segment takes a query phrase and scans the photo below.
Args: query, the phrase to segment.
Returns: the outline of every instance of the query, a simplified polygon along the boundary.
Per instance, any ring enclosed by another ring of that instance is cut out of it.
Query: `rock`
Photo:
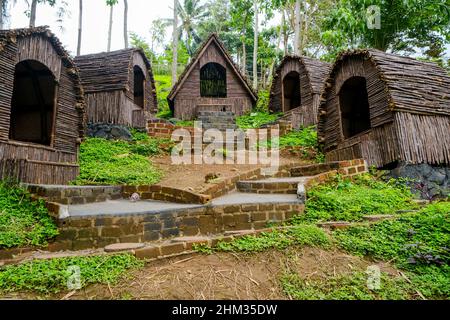
[[[436,183],[437,185],[441,185],[445,182],[446,178],[445,170],[443,173],[441,169],[436,169],[438,170],[434,170],[430,175],[429,174],[428,181]]]
[[[370,222],[374,222],[379,221],[391,219],[395,218],[395,216],[393,215],[366,215],[368,216],[364,216],[363,219]]]

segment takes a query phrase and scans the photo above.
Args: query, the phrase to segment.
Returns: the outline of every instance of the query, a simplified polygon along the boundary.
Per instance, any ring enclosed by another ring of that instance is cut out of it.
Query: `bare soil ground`
[[[191,299],[195,300],[228,299],[239,300],[246,299],[255,300],[289,299],[281,289],[279,279],[286,272],[297,272],[303,279],[325,280],[329,277],[348,274],[358,270],[363,271],[370,265],[375,263],[361,258],[349,255],[339,251],[328,251],[316,248],[292,248],[283,252],[275,250],[254,254],[232,254],[227,253],[208,255],[202,255],[198,254],[151,262],[142,269],[133,272],[114,286],[100,285],[90,286],[68,297],[64,293],[50,298],[55,299],[61,299],[65,297],[74,300],[102,300],[115,299],[138,300],[161,300],[171,299],[182,300]],[[397,274],[396,270],[386,263],[378,263],[381,270],[390,274]],[[37,299],[36,296],[19,294],[5,298]]]
[[[264,165],[225,165],[209,165],[205,164],[173,165],[169,154],[165,156],[157,157],[151,159],[154,165],[161,169],[164,173],[164,177],[159,184],[165,186],[172,187],[189,191],[200,193],[212,185],[205,182],[205,177],[210,174],[216,174],[220,177],[214,181],[216,183],[221,181],[249,171],[258,168],[264,167]],[[300,156],[290,155],[280,156],[280,165],[282,165],[294,163],[300,165],[312,164],[312,161],[301,160]]]

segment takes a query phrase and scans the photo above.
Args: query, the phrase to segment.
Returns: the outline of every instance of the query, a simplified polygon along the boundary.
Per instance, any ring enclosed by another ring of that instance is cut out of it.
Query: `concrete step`
[[[237,184],[237,189],[241,192],[247,193],[266,194],[298,194],[299,186],[305,184],[309,177],[289,177],[285,178],[271,178],[262,180],[244,181],[239,181]]]

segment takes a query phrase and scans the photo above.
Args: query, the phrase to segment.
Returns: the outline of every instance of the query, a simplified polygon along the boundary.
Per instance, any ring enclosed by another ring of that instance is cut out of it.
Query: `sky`
[[[87,54],[101,52],[107,50],[107,37],[109,18],[109,7],[107,7],[104,0],[85,0],[83,3],[83,27],[84,31],[82,39],[82,43],[81,54]],[[128,0],[129,4],[129,13],[128,26],[129,32],[134,32],[147,39],[149,38],[149,31],[152,21],[158,18],[171,18],[173,0]],[[56,10],[47,5],[39,5],[37,11],[37,18],[36,25],[49,25],[51,30],[57,35],[68,50],[72,55],[76,53],[77,40],[78,34],[78,0],[66,0],[69,5],[70,17],[66,16],[64,20],[64,31],[59,30],[59,24],[57,23]],[[123,1],[119,1],[119,4],[114,7],[112,50],[122,49],[124,47],[123,32]],[[24,13],[28,8],[25,0],[19,0],[14,8],[12,8],[10,22],[12,28],[28,27],[29,20]],[[170,40],[170,29],[168,29],[167,36]]]
[[[107,37],[109,18],[109,7],[106,6],[106,0],[84,0],[83,21],[83,31],[81,54],[88,54],[106,51],[107,47]],[[172,18],[172,10],[173,0],[128,0],[129,4],[129,17],[128,26],[129,32],[134,32],[145,39],[149,41],[149,31],[152,21],[159,18]],[[56,9],[52,8],[48,5],[38,5],[37,18],[36,25],[49,25],[51,30],[57,35],[70,53],[74,55],[76,51],[78,32],[78,0],[66,0],[70,14],[64,18],[64,31],[60,30],[56,15]],[[122,49],[124,46],[123,33],[123,1],[119,0],[119,4],[114,7],[112,50]],[[11,13],[10,24],[11,28],[16,28],[27,27],[29,23],[29,19],[24,13],[28,8],[27,4],[25,0],[19,0],[16,5],[12,8]],[[169,27],[166,33],[167,41],[165,42],[170,42],[171,32]],[[447,45],[447,56],[450,56],[450,45]]]

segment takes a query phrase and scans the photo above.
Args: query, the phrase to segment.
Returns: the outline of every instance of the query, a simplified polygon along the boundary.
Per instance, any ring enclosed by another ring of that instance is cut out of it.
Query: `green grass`
[[[370,290],[367,285],[367,273],[361,272],[355,272],[349,275],[341,275],[331,276],[321,280],[315,279],[304,279],[296,273],[288,273],[282,276],[280,281],[284,292],[293,299],[298,300],[408,300],[414,292],[412,286],[407,283],[406,280],[400,277],[393,277],[384,273],[381,274],[381,285],[379,290]]]
[[[8,292],[29,291],[44,294],[52,294],[68,291],[67,284],[69,279],[73,274],[68,267],[77,266],[80,268],[80,278],[82,287],[93,284],[113,284],[123,277],[127,270],[143,267],[143,263],[130,254],[121,254],[123,255],[85,257],[63,258],[30,262],[14,266],[8,266],[0,269],[0,292]]]
[[[80,175],[75,183],[79,185],[129,185],[152,184],[157,183],[161,177],[161,173],[152,164],[149,157],[164,152],[162,145],[171,143],[165,140],[150,138],[144,133],[132,131],[133,137],[133,142],[121,141],[113,141],[97,138],[86,139],[82,144],[80,150]]]
[[[222,252],[261,252],[270,249],[276,249],[283,250],[291,246],[310,246],[327,247],[329,244],[329,240],[325,232],[321,229],[313,225],[299,225],[289,229],[281,230],[274,229],[273,232],[263,233],[257,236],[247,236],[233,240],[232,242],[219,242],[215,249],[203,246],[196,247],[196,251],[204,253],[211,253],[215,251]]]
[[[177,127],[178,126],[185,127],[194,127],[194,121],[192,120],[193,121],[184,120],[180,120],[176,122]]]
[[[398,267],[407,271],[410,279],[425,296],[450,298],[450,202],[443,202],[430,205],[417,213],[404,214],[397,219],[380,222],[369,227],[365,226],[355,227],[345,230],[335,232],[334,237],[338,246],[353,254],[392,262]]]
[[[167,99],[171,89],[171,75],[155,75],[155,81],[157,93],[158,103],[159,108],[157,116],[160,118],[171,118],[172,114],[169,107]]]
[[[364,215],[390,214],[396,211],[410,209],[416,207],[411,203],[412,195],[407,186],[395,180],[384,182],[376,180],[371,176],[367,174],[351,180],[337,177],[336,180],[325,185],[320,185],[310,190],[307,195],[308,199],[306,206],[306,213],[302,216],[301,221],[357,221],[361,220]]]
[[[237,126],[241,129],[255,129],[260,128],[264,125],[275,121],[279,119],[280,114],[272,114],[265,112],[254,112],[249,114],[238,117],[236,119]]]
[[[24,189],[14,184],[0,180],[0,249],[24,246],[45,246],[48,240],[54,238],[58,233],[57,227],[49,215],[47,210],[43,201],[36,202],[32,201],[28,192]]]

